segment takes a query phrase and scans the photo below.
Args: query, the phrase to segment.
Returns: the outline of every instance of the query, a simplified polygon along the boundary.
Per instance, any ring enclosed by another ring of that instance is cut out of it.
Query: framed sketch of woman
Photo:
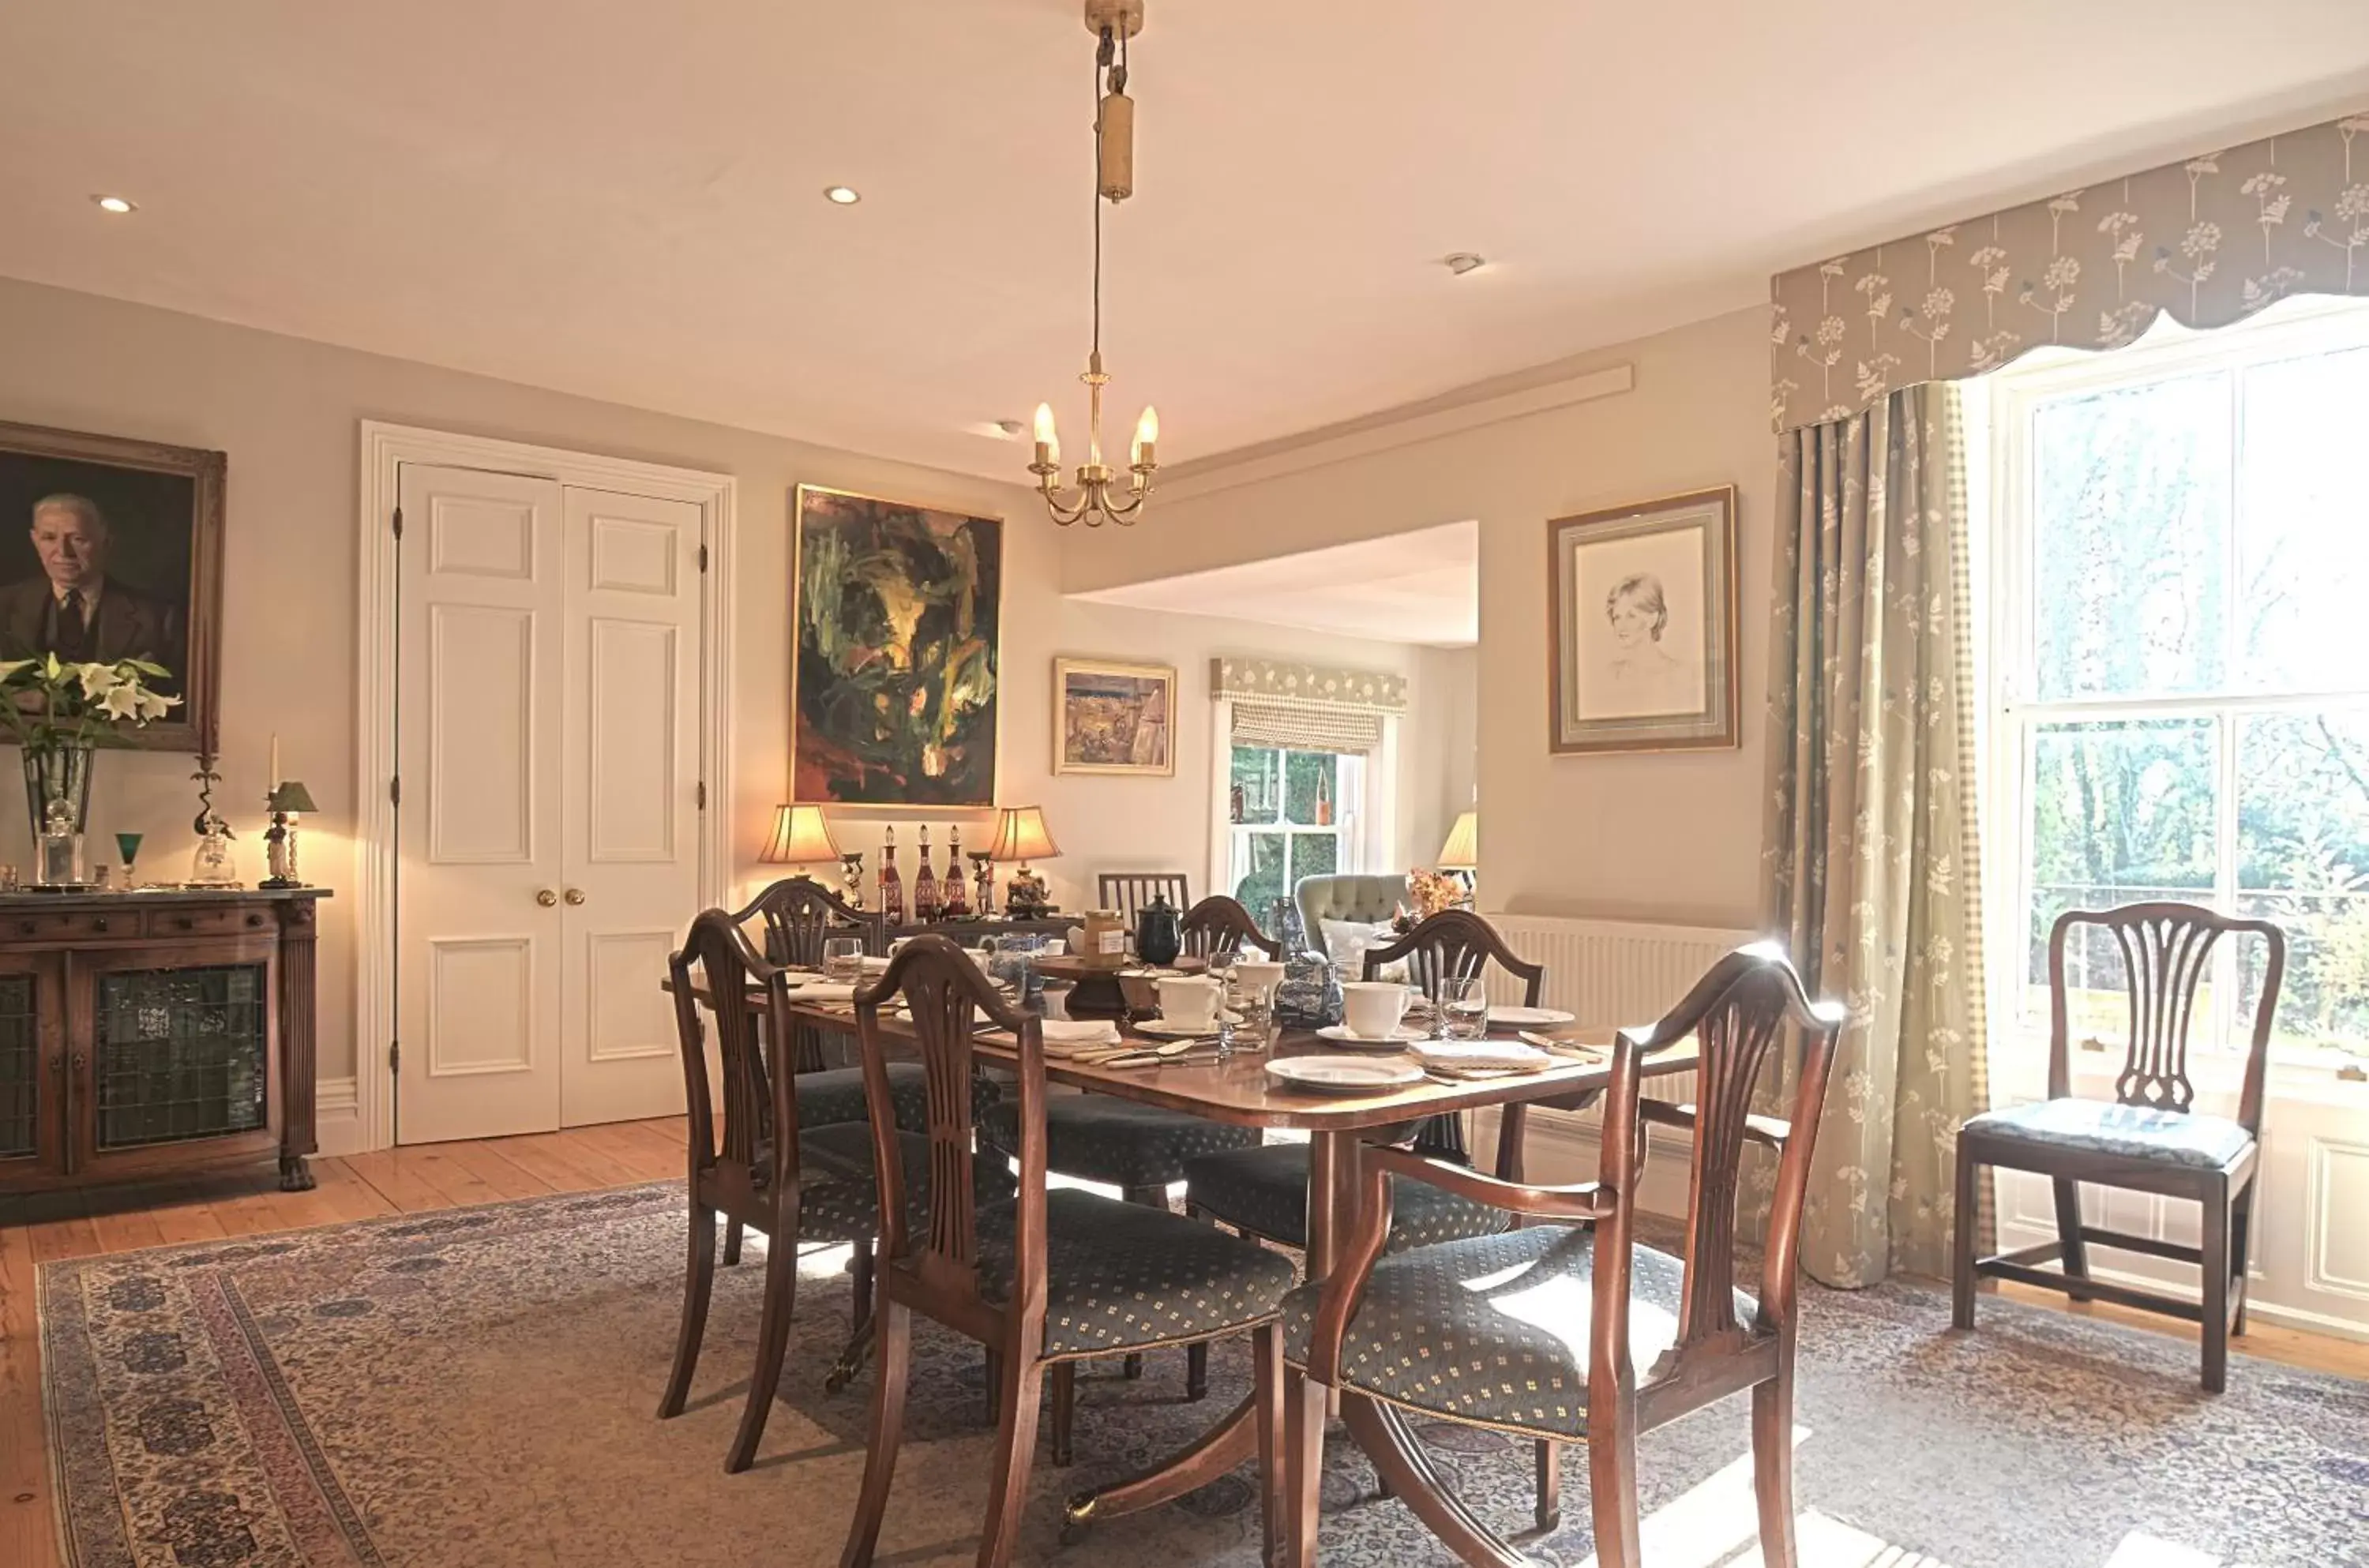
[[[1550,608],[1553,660],[1551,675],[1550,749],[1560,753],[1643,751],[1734,747],[1738,743],[1734,487],[1728,486],[1555,520],[1549,524]]]

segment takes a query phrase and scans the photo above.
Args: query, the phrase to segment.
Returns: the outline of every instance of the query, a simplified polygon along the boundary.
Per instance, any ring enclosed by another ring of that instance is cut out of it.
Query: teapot
[[[1135,935],[1137,959],[1147,965],[1165,967],[1174,963],[1182,949],[1181,918],[1178,911],[1159,893],[1139,910]]]

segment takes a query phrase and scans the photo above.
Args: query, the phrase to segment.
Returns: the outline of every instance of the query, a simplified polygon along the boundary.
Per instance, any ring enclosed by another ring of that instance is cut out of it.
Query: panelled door
[[[540,1131],[592,1121],[671,1114],[682,1108],[670,1010],[658,988],[670,941],[698,908],[699,509],[694,504],[584,490],[520,475],[406,464],[402,470],[399,643],[396,1137],[406,1143]]]

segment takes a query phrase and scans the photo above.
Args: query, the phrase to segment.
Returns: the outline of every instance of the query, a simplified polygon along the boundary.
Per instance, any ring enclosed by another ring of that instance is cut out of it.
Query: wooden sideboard
[[[132,1181],[276,1159],[283,1190],[312,1187],[306,1157],[315,1151],[315,904],[326,889],[0,894],[0,1194]]]

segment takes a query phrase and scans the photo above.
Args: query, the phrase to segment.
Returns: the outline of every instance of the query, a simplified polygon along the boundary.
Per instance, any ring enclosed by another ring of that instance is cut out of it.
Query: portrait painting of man
[[[212,732],[219,562],[225,461],[223,453],[20,426],[0,425],[0,659],[54,655],[64,663],[148,660],[167,673],[148,682],[159,693],[184,698],[171,723],[124,733],[124,743],[190,750]]]

